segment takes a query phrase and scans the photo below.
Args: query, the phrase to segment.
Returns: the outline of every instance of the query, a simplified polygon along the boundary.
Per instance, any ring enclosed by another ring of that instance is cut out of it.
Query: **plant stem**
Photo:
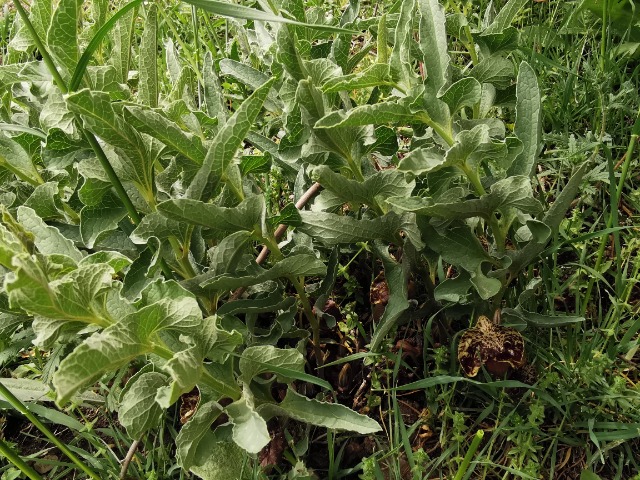
[[[485,190],[476,171],[470,168],[464,164],[459,167],[467,177],[469,181],[472,185],[477,195],[481,196],[486,194]]]
[[[323,372],[325,371],[320,368],[323,366],[324,362],[320,346],[320,329],[318,320],[312,309],[309,299],[304,288],[304,282],[299,279],[294,277],[290,277],[290,280],[294,286],[297,292],[303,307],[303,310],[312,329],[312,339],[314,354],[316,361],[316,366],[319,370],[319,374],[321,378],[324,378]]]
[[[460,467],[457,472],[453,480],[462,480],[468,469],[472,459],[476,452],[483,438],[484,434],[484,430],[478,430],[476,433]]]
[[[622,190],[627,177],[629,168],[635,145],[640,134],[640,108],[633,126],[631,135],[627,150],[625,156],[625,160],[622,166],[621,173],[618,183],[617,190],[617,200],[619,205],[620,200],[622,196]]]
[[[1,381],[0,384],[0,395],[6,399],[12,407],[21,413],[34,425],[63,453],[75,464],[90,477],[96,480],[100,480],[100,477],[88,466],[81,460],[61,441],[34,415],[30,412],[24,404],[17,398],[13,394]]]
[[[467,42],[462,41],[463,44],[468,51],[472,61],[473,65],[478,65],[479,61],[477,54],[475,50],[475,43],[472,36],[470,27],[467,23],[464,27],[464,33],[467,38]],[[459,7],[455,1],[449,3],[454,9],[458,13],[462,13]],[[467,12],[464,12],[464,15],[467,16]]]
[[[0,454],[5,457],[29,478],[33,480],[42,480],[42,477],[15,452],[0,438]]]
[[[120,480],[124,480],[127,475],[127,471],[130,464],[140,443],[140,440],[135,440],[131,445],[123,461],[119,477]]]

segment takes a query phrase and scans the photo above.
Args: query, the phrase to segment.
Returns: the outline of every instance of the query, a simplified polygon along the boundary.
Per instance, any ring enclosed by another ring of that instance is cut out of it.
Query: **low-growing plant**
[[[367,435],[381,429],[377,421],[330,400],[332,387],[321,375],[324,358],[320,326],[333,320],[323,309],[340,275],[340,248],[355,246],[351,256],[370,249],[383,266],[389,297],[367,345],[373,353],[384,352],[391,333],[416,310],[408,290],[409,276],[420,277],[434,306],[456,306],[461,317],[501,310],[504,320],[524,326],[553,327],[583,321],[580,315],[552,315],[536,265],[577,195],[590,163],[579,165],[567,183],[546,194],[537,187],[535,171],[541,147],[541,96],[535,72],[526,60],[516,63],[519,32],[511,25],[525,1],[511,0],[488,24],[473,26],[462,12],[446,16],[438,0],[401,1],[364,19],[358,1],[351,1],[338,20],[329,20],[323,7],[307,8],[301,0],[268,1],[264,11],[210,0],[187,0],[193,9],[133,0],[111,13],[108,0],[95,1],[87,18],[76,0],[33,0],[29,13],[18,0],[13,34],[1,69],[0,140],[1,195],[0,258],[4,280],[0,302],[3,339],[25,329],[36,348],[61,352],[48,359],[57,405],[64,406],[109,373],[136,367],[116,401],[119,420],[133,440],[157,426],[168,408],[197,388],[199,404],[176,436],[178,465],[203,478],[233,478],[253,472],[242,453],[257,454],[271,441],[268,423],[274,416]],[[198,30],[182,33],[171,16],[192,14],[199,28],[210,27],[211,13],[248,20],[227,22],[236,40],[222,52],[215,32],[203,42]],[[471,448],[460,452],[462,479],[482,438],[481,429]],[[530,450],[514,459],[516,466],[536,470]],[[313,399],[301,393],[304,382],[324,390]],[[353,32],[364,32],[365,44],[352,46]],[[462,427],[453,416],[455,433],[464,436]],[[377,470],[365,461],[367,476]],[[446,263],[453,275],[442,274]]]

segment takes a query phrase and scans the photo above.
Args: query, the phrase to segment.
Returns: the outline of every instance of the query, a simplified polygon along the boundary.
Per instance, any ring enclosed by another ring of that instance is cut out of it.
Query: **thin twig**
[[[302,195],[295,205],[296,209],[302,209],[309,201],[314,196],[322,189],[321,185],[316,182]],[[256,263],[259,265],[265,261],[269,253],[269,250],[266,245],[263,245],[261,250],[256,259]],[[274,236],[276,241],[280,240],[286,231],[288,226],[281,223],[274,232]],[[237,300],[245,290],[245,287],[240,287],[233,293],[229,299],[229,301]]]
[[[128,468],[136,452],[140,443],[140,440],[135,440],[131,445],[128,451],[126,456],[123,461],[119,477],[119,480],[125,480]]]

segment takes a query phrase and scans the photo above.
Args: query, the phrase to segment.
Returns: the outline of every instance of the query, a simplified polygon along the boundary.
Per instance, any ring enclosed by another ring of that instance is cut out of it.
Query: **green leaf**
[[[22,204],[26,207],[32,208],[39,217],[43,219],[57,219],[64,218],[64,207],[60,198],[58,182],[47,182],[36,187],[27,200]]]
[[[431,91],[437,92],[448,84],[448,68],[450,61],[446,32],[444,9],[438,0],[418,0],[418,7],[420,14],[420,24],[419,28],[420,46],[427,75],[427,84],[431,89]]]
[[[513,274],[521,271],[535,259],[544,249],[551,238],[552,230],[543,222],[535,220],[527,220],[526,227],[530,233],[531,240],[522,248],[512,253],[508,252],[511,262],[507,270]],[[501,275],[504,271],[498,271],[495,275]]]
[[[582,184],[582,181],[585,175],[593,166],[588,162],[584,162],[572,175],[569,181],[557,196],[555,201],[543,217],[543,223],[549,227],[553,233],[557,232],[561,222],[565,216],[577,194]]]
[[[239,362],[239,367],[241,374],[240,379],[248,385],[254,377],[266,372],[273,372],[272,367],[289,369],[293,371],[304,372],[304,359],[297,349],[282,349],[271,346],[254,346],[244,350]]]
[[[240,5],[213,0],[183,0],[184,2],[195,6],[214,14],[227,17],[272,22],[284,23],[317,30],[344,33],[355,33],[353,31],[329,25],[304,23],[293,20],[262,11],[255,8],[251,8]]]
[[[277,415],[290,418],[318,426],[334,429],[351,431],[361,434],[370,434],[381,430],[379,424],[374,420],[364,415],[359,414],[345,406],[339,404],[322,402],[315,399],[310,399],[288,389],[285,398],[279,405],[263,404],[258,409],[259,413],[266,417]]]
[[[132,11],[128,9],[126,15],[119,19],[115,25],[113,31],[113,46],[111,54],[111,60],[118,73],[119,80],[122,84],[127,82],[130,68],[131,51],[133,30],[136,14],[137,7],[133,7]],[[75,84],[80,85],[81,78],[79,75],[75,77]],[[127,7],[125,5],[121,10]]]
[[[129,266],[132,262],[129,258],[115,251],[99,251],[101,252],[96,252],[85,257],[80,261],[79,266],[89,265],[106,264],[112,268],[114,272],[121,272],[125,268]]]
[[[443,196],[437,199],[403,196],[394,197],[387,199],[390,204],[402,210],[414,212],[418,214],[448,219],[459,219],[477,217],[488,219],[494,212],[512,207],[520,210],[525,213],[536,214],[542,212],[542,206],[534,197],[529,177],[523,176],[514,176],[497,182],[493,184],[489,193],[477,199],[463,200],[464,190],[455,188],[448,190]]]
[[[361,105],[347,111],[334,111],[319,119],[313,128],[324,129],[359,126],[374,124],[378,125],[392,123],[409,123],[417,120],[418,116],[410,111],[409,107],[403,103],[385,102],[372,105]]]
[[[58,254],[65,255],[77,262],[83,258],[82,254],[74,245],[72,241],[63,236],[57,228],[48,225],[37,215],[33,209],[24,206],[18,207],[18,220],[25,229],[34,234],[34,242],[40,253],[47,255],[54,254]]]
[[[156,238],[159,240],[165,240],[172,236],[182,241],[187,240],[189,236],[189,228],[187,224],[170,219],[166,217],[158,212],[154,212],[146,215],[130,235],[132,243],[144,245],[152,238]]]
[[[384,200],[388,197],[396,196],[409,197],[415,186],[415,182],[405,180],[405,174],[396,170],[384,170],[373,174],[361,182],[349,179],[342,175],[334,173],[328,166],[319,166],[312,171],[311,176],[313,180],[318,182],[326,189],[332,192],[339,198],[345,202],[350,202],[372,206],[376,204],[377,199]]]
[[[246,245],[251,239],[251,233],[247,231],[238,231],[226,237],[217,244],[209,253],[209,262],[211,270],[217,275],[233,272],[235,271],[244,253],[246,253]],[[229,302],[220,308],[231,305],[235,302]]]
[[[217,401],[206,399],[201,392],[200,402],[195,413],[189,420],[180,430],[176,438],[176,445],[177,449],[176,454],[178,464],[183,468],[189,470],[194,463],[198,445],[202,439],[210,430],[211,424],[219,417],[222,412],[222,408]],[[228,479],[233,477],[225,477]]]
[[[146,372],[130,379],[127,384],[127,389],[122,397],[118,410],[118,420],[125,428],[129,436],[134,439],[140,439],[144,433],[160,424],[164,409],[159,406],[155,401],[156,391],[167,384],[168,379],[164,374],[157,372]],[[133,383],[130,387],[129,383]]]
[[[449,302],[459,304],[467,303],[466,299],[469,291],[473,285],[470,280],[470,276],[466,271],[461,271],[457,277],[453,278],[447,278],[436,286],[434,290],[434,299],[439,302]]]
[[[54,400],[53,393],[49,387],[42,380],[38,380],[25,378],[1,378],[0,382],[12,392],[20,401],[25,403],[38,402],[51,402]],[[83,428],[83,424],[59,412],[54,412],[42,407],[38,409],[36,404],[28,404],[28,409],[34,413],[39,413],[33,410],[39,410],[44,413],[46,418],[57,423],[59,419],[61,424],[67,426],[74,425],[70,428]],[[99,404],[105,402],[103,397],[90,391],[82,393],[74,398],[74,402],[86,404],[86,403]],[[0,408],[5,408],[4,405]],[[0,401],[0,404],[4,402]]]
[[[151,248],[147,247],[140,253],[139,257],[135,259],[126,273],[123,284],[122,291],[122,295],[129,299],[133,299],[139,296],[142,291],[153,279],[154,275],[158,269],[157,258],[158,251],[153,252]],[[152,246],[156,242],[147,242]]]
[[[1,265],[8,269],[12,268],[13,264],[12,259],[18,255],[28,253],[23,241],[29,241],[28,239],[23,237],[22,242],[18,232],[15,233],[6,228],[1,222],[0,224],[0,265]]]
[[[100,28],[94,35],[84,51],[77,64],[71,80],[69,83],[69,91],[75,91],[79,88],[88,65],[94,54],[101,44],[104,38],[113,30],[114,32],[114,44],[111,54],[113,63],[119,83],[126,83],[129,69],[130,45],[132,28],[135,15],[134,10],[141,4],[143,0],[132,0],[124,5],[116,12],[102,26],[98,21],[93,25]],[[102,1],[100,2],[94,2],[94,5],[99,4],[103,5],[103,15],[106,15],[107,7],[106,2]]]
[[[516,93],[517,98],[516,107],[516,116],[514,132],[523,145],[523,150],[516,158],[508,170],[508,175],[533,175],[538,155],[541,137],[541,124],[542,120],[541,97],[535,72],[527,62],[523,61],[520,65],[517,82]]]
[[[138,98],[140,103],[154,108],[158,106],[158,89],[157,54],[158,50],[157,43],[157,4],[151,3],[147,9],[144,30],[142,34],[139,53],[139,69]]]
[[[218,119],[219,124],[224,124],[226,119],[226,107],[222,88],[217,74],[214,68],[213,56],[209,50],[204,57],[203,74],[203,87],[206,111],[209,116]]]
[[[464,130],[456,135],[454,145],[445,153],[445,163],[441,166],[455,166],[464,169],[476,170],[483,160],[489,158],[496,162],[496,158],[504,157],[507,152],[507,146],[505,142],[493,142],[489,134],[489,127],[484,124],[478,124],[470,130]]]
[[[272,162],[271,161],[271,157],[268,153],[264,155],[247,155],[243,156],[240,166],[241,175],[245,177],[250,174],[268,173],[271,169]]]
[[[442,95],[439,95],[440,99],[448,105],[451,115],[452,115],[464,107],[471,107],[480,101],[482,90],[481,84],[474,77],[465,77],[448,87]]]
[[[259,284],[282,277],[293,276],[299,276],[322,275],[326,274],[326,267],[322,261],[318,259],[313,255],[307,254],[298,254],[283,259],[267,270],[259,267],[254,263],[249,270],[245,271],[236,272],[232,275],[228,274],[217,276],[211,279],[206,279],[201,283],[202,287],[213,290],[232,290],[241,287]]]
[[[153,192],[153,161],[140,134],[119,115],[114,110],[108,94],[101,92],[93,92],[88,89],[84,89],[67,97],[67,103],[70,110],[80,115],[83,121],[84,127],[114,147],[118,154],[117,158],[120,165],[121,180],[130,180],[136,183],[147,192]]]
[[[482,33],[473,35],[474,40],[479,44],[484,56],[489,56],[501,53],[507,54],[517,49],[519,44],[519,31],[516,27],[509,26],[500,33],[488,34]]]
[[[136,106],[127,106],[124,110],[124,119],[138,131],[149,135],[159,140],[172,150],[181,154],[195,164],[202,165],[206,154],[206,150],[199,137],[187,131],[182,130],[177,124],[156,111],[144,107]]]
[[[514,77],[514,70],[513,63],[509,60],[500,56],[494,55],[480,61],[471,71],[471,76],[476,79],[479,83],[491,83],[495,88],[500,90],[505,89],[510,86]]]
[[[398,320],[401,316],[409,307],[408,298],[408,288],[409,262],[405,260],[398,262],[389,254],[388,247],[377,241],[374,245],[377,256],[381,259],[384,267],[384,274],[389,290],[389,300],[386,306],[383,314],[375,328],[371,341],[370,350],[374,352],[378,351],[385,338],[392,328],[396,326]]]
[[[389,85],[393,85],[389,64],[376,63],[363,71],[343,76],[333,78],[324,83],[321,90],[326,93],[333,93],[348,90],[354,90],[378,86]]]
[[[192,333],[189,337],[181,336],[180,340],[188,347],[177,352],[163,365],[163,369],[170,374],[172,381],[171,385],[158,389],[156,396],[156,401],[162,408],[168,408],[178,400],[180,396],[190,392],[200,380],[203,372],[203,363],[208,353],[214,348],[219,348],[223,342],[218,342],[218,338],[221,331],[217,326],[217,322],[214,316],[213,321],[203,322],[199,330]],[[238,388],[234,379],[227,387],[232,391]],[[226,383],[223,378],[215,379],[221,383]]]
[[[222,207],[212,204],[190,199],[181,199],[169,200],[158,205],[159,212],[171,219],[205,227],[224,232],[235,232],[241,230],[262,234],[266,234],[266,210],[263,195],[253,195],[248,197],[236,207]]]
[[[60,0],[51,20],[51,25],[47,33],[47,45],[50,53],[57,61],[58,68],[62,70],[63,77],[68,81],[75,69],[79,58],[79,53],[77,35],[80,16],[80,10],[82,3],[80,0]]]
[[[212,433],[209,429],[200,441],[194,454],[190,471],[199,477],[205,480],[227,480],[231,479],[246,480],[252,478],[251,474],[253,470],[247,463],[246,454],[238,445],[229,438],[220,439],[216,437],[216,432]]]
[[[440,375],[432,377],[426,378],[404,385],[395,388],[395,390],[406,391],[404,390],[430,389],[439,385],[444,385],[461,381],[480,386],[491,386],[501,388],[525,388],[530,389],[532,385],[528,385],[519,381],[511,380],[501,380],[490,382],[482,382],[465,377],[461,377],[445,375]]]
[[[409,172],[416,176],[435,171],[447,166],[445,157],[438,151],[430,147],[426,148],[418,148],[410,152],[401,159],[397,167],[399,171]]]
[[[538,328],[552,328],[571,325],[577,323],[581,323],[585,321],[585,318],[581,316],[563,315],[545,315],[527,311],[521,308],[516,309],[503,309],[503,318],[509,319],[514,318],[521,321]]]
[[[269,76],[250,66],[227,58],[220,60],[219,67],[222,75],[228,75],[245,84],[254,90],[258,89],[269,80]],[[266,109],[273,112],[282,112],[283,106],[282,101],[278,97],[276,91],[272,89],[268,94],[264,104]]]
[[[53,128],[57,128],[70,135],[74,135],[76,131],[75,120],[74,116],[68,109],[63,96],[59,91],[55,91],[49,94],[40,114],[40,126],[45,132],[49,132]]]
[[[277,44],[276,58],[279,63],[292,78],[297,81],[307,78],[308,74],[301,56],[302,50],[302,43],[296,37],[295,29],[284,26],[277,31],[276,38],[276,46]]]
[[[413,43],[413,21],[415,10],[415,0],[401,1],[397,24],[394,33],[393,49],[389,58],[389,63],[394,79],[400,87],[407,91],[416,83],[418,77],[415,72],[412,64],[413,60],[411,56],[411,47]]]
[[[283,297],[282,293],[278,288],[267,296],[263,298],[241,299],[226,303],[219,308],[216,313],[221,316],[228,315],[235,315],[239,313],[256,313],[275,312],[279,310],[288,310],[295,302],[295,298],[291,297]]]
[[[466,224],[456,222],[450,226],[441,234],[430,226],[422,225],[423,233],[424,237],[429,239],[429,247],[441,255],[444,260],[449,263],[460,267],[473,274],[484,262],[492,262],[493,260],[484,249],[481,243]]]
[[[190,296],[184,296],[180,298],[171,298],[177,295],[177,288],[186,294],[175,282],[167,282],[167,287],[159,290],[147,287],[140,304],[148,303],[154,295],[166,294],[161,299],[149,304],[126,316],[117,323],[89,337],[62,361],[53,378],[53,382],[57,395],[57,405],[63,405],[80,389],[98,380],[107,372],[115,370],[141,355],[153,351],[155,334],[164,329],[174,329],[181,330],[198,328],[202,321],[202,316],[196,300]]]
[[[392,212],[376,218],[359,220],[352,217],[323,212],[300,211],[303,223],[298,230],[309,235],[327,245],[334,245],[382,239],[391,243],[399,243],[400,239],[399,235],[400,231],[404,231],[418,249],[422,243],[419,234],[414,233],[415,216],[400,216]]]
[[[283,207],[280,212],[276,217],[269,219],[274,224],[282,224],[295,227],[300,226],[302,223],[301,217],[299,211],[293,203],[289,203]]]
[[[0,132],[0,169],[5,169],[16,175],[19,179],[35,186],[42,182],[42,180],[28,153],[13,139]]]
[[[89,265],[84,265],[53,281],[49,280],[38,263],[32,258],[24,254],[15,257],[13,261],[15,267],[14,276],[5,279],[5,288],[9,295],[9,299],[12,306],[19,307],[29,313],[60,321],[66,320],[93,324],[104,325],[106,319],[102,318],[104,297],[111,288],[113,268],[107,264]]]
[[[84,207],[81,211],[80,216],[80,234],[85,245],[89,248],[93,248],[95,243],[103,233],[109,232],[118,228],[118,224],[127,214],[126,208],[122,204],[120,200],[115,193],[110,190],[104,195],[99,204]]]
[[[213,188],[222,180],[228,167],[230,166],[238,148],[258,116],[269,91],[273,83],[272,79],[254,91],[252,95],[245,100],[223,127],[220,128],[209,149],[202,165],[188,189],[186,195],[189,199],[204,200],[205,188]]]
[[[29,17],[38,35],[41,39],[45,39],[47,32],[49,29],[52,21],[53,7],[53,2],[50,0],[34,0],[31,4],[29,15]]]
[[[235,443],[249,453],[256,454],[260,452],[271,440],[266,421],[257,413],[252,404],[254,402],[250,402],[244,397],[227,406],[225,410],[233,426],[232,437]]]
[[[519,11],[528,3],[528,0],[509,0],[500,11],[493,21],[483,32],[483,34],[496,34],[501,33],[511,25]]]

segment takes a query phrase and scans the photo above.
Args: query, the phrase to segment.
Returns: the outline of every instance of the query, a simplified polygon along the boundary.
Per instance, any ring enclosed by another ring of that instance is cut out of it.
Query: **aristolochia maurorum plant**
[[[540,95],[534,70],[524,61],[516,68],[510,55],[517,47],[518,33],[510,24],[524,2],[512,0],[483,31],[473,31],[462,14],[446,15],[437,0],[407,0],[374,18],[359,19],[359,1],[351,0],[337,25],[330,25],[320,8],[306,9],[302,0],[267,2],[265,12],[209,0],[189,0],[201,17],[216,13],[251,20],[246,24],[228,20],[236,38],[227,58],[219,59],[214,40],[195,31],[193,47],[186,46],[167,10],[182,8],[134,0],[109,17],[110,1],[91,1],[90,24],[76,0],[33,0],[28,14],[18,1],[13,40],[0,71],[2,86],[0,149],[2,220],[0,228],[0,258],[5,280],[0,302],[5,337],[28,324],[36,347],[53,351],[44,381],[51,381],[61,406],[108,374],[139,366],[116,400],[119,419],[134,439],[158,424],[166,409],[197,386],[200,398],[197,410],[176,437],[178,464],[205,478],[237,468],[228,462],[242,449],[255,455],[270,441],[267,420],[277,416],[365,434],[380,430],[376,421],[343,406],[298,394],[294,385],[310,381],[330,390],[328,383],[305,372],[307,345],[313,350],[312,368],[323,363],[318,326],[335,280],[340,246],[369,241],[384,269],[391,296],[370,340],[370,350],[379,351],[388,335],[410,310],[406,283],[411,271],[423,272],[434,301],[474,306],[488,311],[506,304],[505,316],[539,324],[577,321],[576,316],[556,319],[527,310],[539,282],[525,270],[543,251],[576,194],[586,167],[579,169],[547,211],[534,196],[532,180],[540,145]],[[316,181],[323,189],[307,210],[275,204],[267,194],[272,170],[289,183],[297,200]],[[452,41],[467,48],[471,63],[458,65],[448,51]],[[456,268],[457,276],[435,285],[435,273],[442,260]],[[222,77],[251,93],[245,98],[224,95]],[[374,39],[352,52],[352,32],[367,30]],[[511,131],[496,114],[515,105],[515,126]],[[264,244],[271,252],[266,266],[256,260],[254,245]],[[525,281],[520,298],[505,295],[511,285]],[[274,382],[289,386],[283,399],[272,396]],[[224,413],[229,421],[215,428],[210,427]],[[258,322],[258,315],[270,314],[270,326]],[[139,44],[135,21],[144,18]],[[284,240],[280,224],[291,228]]]

